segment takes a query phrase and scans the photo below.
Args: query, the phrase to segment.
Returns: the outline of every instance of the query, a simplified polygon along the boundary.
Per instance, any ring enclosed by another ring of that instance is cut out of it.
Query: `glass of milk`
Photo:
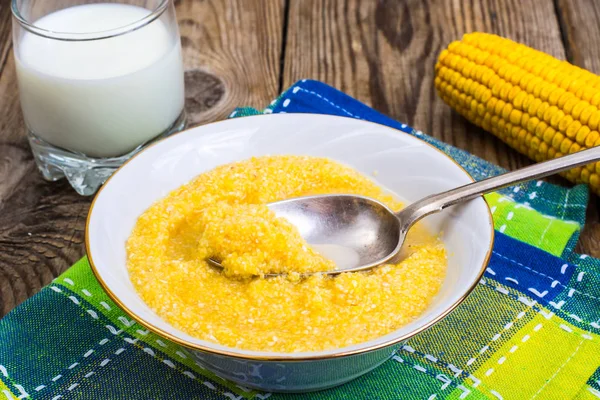
[[[21,105],[27,129],[27,135],[37,164],[45,179],[54,180],[66,177],[77,192],[83,195],[92,195],[114,170],[147,144],[185,128],[184,95],[184,81],[180,41],[173,0],[128,1],[38,0],[12,0],[13,42]]]

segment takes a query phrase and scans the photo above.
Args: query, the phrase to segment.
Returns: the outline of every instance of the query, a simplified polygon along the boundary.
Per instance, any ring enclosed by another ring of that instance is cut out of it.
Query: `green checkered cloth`
[[[485,275],[474,291],[455,311],[428,330],[399,345],[394,357],[380,367],[342,386],[321,392],[292,395],[263,393],[223,381],[192,360],[185,350],[140,327],[111,301],[95,279],[85,257],[38,294],[15,309],[0,322],[0,399],[72,399],[266,399],[480,399],[592,399],[600,397],[600,261],[573,251],[584,221],[588,192],[584,185],[568,189],[541,182],[529,182],[485,196],[493,212],[496,236],[493,255]],[[305,80],[296,83],[266,109],[263,113],[304,112],[340,115],[378,122],[414,135],[438,147],[455,159],[477,179],[501,173],[501,169],[378,113],[363,104],[320,82]],[[259,113],[252,109],[237,109],[231,116],[238,117]]]

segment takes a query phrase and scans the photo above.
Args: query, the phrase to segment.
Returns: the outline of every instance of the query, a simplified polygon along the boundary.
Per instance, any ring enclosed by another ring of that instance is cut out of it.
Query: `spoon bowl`
[[[314,248],[326,257],[334,261],[337,268],[333,273],[348,272],[370,268],[388,262],[397,253],[403,242],[405,233],[400,228],[400,221],[386,205],[369,197],[340,194],[312,196],[296,198],[271,203],[267,206],[278,216],[286,219],[297,227],[302,237]]]

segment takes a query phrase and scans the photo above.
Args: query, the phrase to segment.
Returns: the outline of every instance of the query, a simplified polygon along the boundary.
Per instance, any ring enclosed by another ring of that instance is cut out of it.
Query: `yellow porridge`
[[[381,266],[367,272],[343,273],[333,277],[319,274],[303,277],[298,273],[333,269],[333,263],[311,248],[288,221],[274,216],[265,205],[269,202],[306,195],[342,193],[370,196],[398,211],[403,205],[370,180],[349,167],[324,158],[297,156],[267,156],[221,166],[202,174],[155,203],[140,216],[127,243],[127,262],[131,279],[137,291],[146,303],[170,324],[198,338],[241,349],[284,352],[315,351],[336,348],[366,341],[387,334],[412,321],[424,311],[441,286],[446,270],[446,253],[442,243],[418,225],[412,229],[407,239],[408,256],[399,264]],[[225,269],[219,271],[205,263],[208,256],[221,261]],[[287,271],[285,276],[264,278],[262,274]]]

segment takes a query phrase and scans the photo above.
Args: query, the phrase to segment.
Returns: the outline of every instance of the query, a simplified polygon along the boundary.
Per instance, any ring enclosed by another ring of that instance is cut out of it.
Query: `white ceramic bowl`
[[[172,136],[141,152],[115,173],[100,190],[91,207],[86,228],[86,243],[88,255],[94,273],[111,298],[128,314],[140,324],[154,332],[188,349],[198,362],[222,377],[246,386],[272,391],[300,391],[317,390],[342,384],[374,368],[389,358],[398,344],[435,323],[456,307],[476,285],[485,269],[493,245],[493,223],[487,203],[481,198],[426,218],[424,222],[433,231],[442,231],[449,258],[448,272],[441,289],[429,308],[416,320],[392,333],[373,340],[339,349],[318,352],[284,353],[248,351],[223,346],[191,337],[166,323],[142,301],[131,284],[126,266],[125,243],[139,215],[154,202],[199,174],[218,165],[267,154],[288,154],[322,156],[340,161],[371,177],[377,171],[376,181],[409,203],[428,195],[471,182],[472,178],[458,165],[443,153],[415,137],[384,126],[356,119],[308,114],[278,114],[233,119],[194,128]]]

